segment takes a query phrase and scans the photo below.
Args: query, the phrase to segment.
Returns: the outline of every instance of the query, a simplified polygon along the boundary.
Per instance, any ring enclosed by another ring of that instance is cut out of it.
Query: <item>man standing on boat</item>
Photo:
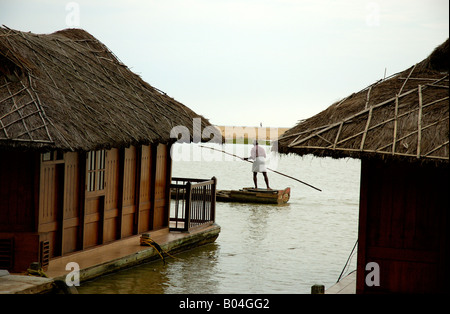
[[[253,164],[252,165],[253,179],[256,190],[257,188],[257,173],[260,172],[263,174],[267,189],[270,189],[269,184],[265,162],[266,158],[266,153],[264,148],[258,145],[258,141],[254,139],[253,143],[253,147],[251,151],[251,156],[247,158],[244,158],[244,160],[250,160],[248,159],[254,160]]]

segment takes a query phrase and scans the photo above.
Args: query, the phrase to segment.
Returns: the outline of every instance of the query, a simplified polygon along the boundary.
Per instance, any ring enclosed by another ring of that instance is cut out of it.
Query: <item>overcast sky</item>
[[[49,33],[69,27],[83,28],[109,47],[118,58],[146,81],[210,120],[212,124],[251,126],[262,124],[268,127],[292,127],[300,120],[318,113],[336,101],[371,84],[380,79],[403,70],[426,58],[433,49],[449,37],[449,0],[385,0],[375,1],[353,0],[128,0],[81,0],[77,1],[55,0],[0,0],[0,23],[14,29],[36,33]]]

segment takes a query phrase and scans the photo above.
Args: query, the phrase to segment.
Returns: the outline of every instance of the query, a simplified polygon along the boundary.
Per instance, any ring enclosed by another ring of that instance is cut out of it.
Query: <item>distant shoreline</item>
[[[268,145],[271,142],[278,139],[285,131],[290,128],[284,127],[265,127],[243,126],[219,126],[215,125],[220,131],[225,140],[226,143],[234,143],[247,144],[252,143],[253,139],[257,139],[260,141],[266,141],[266,143],[260,143]]]

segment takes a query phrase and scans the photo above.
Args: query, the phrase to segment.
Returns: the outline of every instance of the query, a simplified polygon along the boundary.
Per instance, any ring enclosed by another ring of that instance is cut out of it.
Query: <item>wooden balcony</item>
[[[173,177],[170,187],[171,195],[170,222],[169,231],[176,231],[189,232],[196,228],[209,226],[214,223],[215,219],[216,197],[216,193],[217,179],[214,177],[209,180],[199,179]]]

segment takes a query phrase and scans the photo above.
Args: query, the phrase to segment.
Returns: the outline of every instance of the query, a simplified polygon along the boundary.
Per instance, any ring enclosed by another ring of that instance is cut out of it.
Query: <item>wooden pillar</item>
[[[325,289],[324,285],[314,284],[316,285],[311,286],[311,294],[324,294],[325,290]]]
[[[158,144],[151,144],[151,166],[150,191],[151,203],[150,207],[149,220],[149,224],[150,230],[153,230],[154,223],[155,205],[155,189],[156,182],[157,150]]]
[[[78,164],[79,168],[79,203],[80,223],[78,240],[77,242],[78,250],[83,250],[84,248],[85,219],[86,185],[86,152],[79,153],[79,160]]]
[[[214,182],[211,193],[212,193],[211,198],[211,219],[214,223],[215,221],[216,201],[216,193],[217,183],[217,179],[216,177],[212,177],[212,179]]]
[[[119,214],[118,225],[118,229],[119,239],[123,237],[123,195],[124,175],[125,153],[125,148],[121,148],[119,151],[119,168],[118,189],[118,203],[117,205]]]
[[[366,254],[366,234],[368,199],[368,191],[370,183],[368,179],[371,165],[370,166],[370,161],[366,159],[362,159],[361,162],[360,189],[359,221],[358,230],[357,267],[356,290],[356,294],[361,294],[364,290],[365,281],[364,274],[365,276]]]
[[[140,145],[136,147],[136,161],[135,172],[136,170],[135,179],[135,207],[134,224],[134,228],[133,233],[138,235],[139,231],[140,211],[140,187],[141,179],[142,149],[142,145]]]
[[[191,182],[187,182],[186,186],[185,197],[185,220],[184,231],[189,231],[191,215],[191,204],[192,188],[192,184]]]
[[[172,143],[168,144],[167,145],[166,166],[166,196],[165,194],[166,201],[165,212],[166,218],[165,216],[166,226],[168,227],[170,223],[170,205],[171,199],[170,192],[171,194],[170,187],[170,186],[172,178],[172,162],[171,153],[170,155]]]
[[[157,144],[153,152],[154,157],[152,161],[153,162],[152,181],[153,188],[152,189],[152,220],[153,218],[152,227],[154,229],[167,227],[169,223],[170,187],[170,181],[171,171],[170,173],[171,163],[170,152],[168,146],[164,144]]]

